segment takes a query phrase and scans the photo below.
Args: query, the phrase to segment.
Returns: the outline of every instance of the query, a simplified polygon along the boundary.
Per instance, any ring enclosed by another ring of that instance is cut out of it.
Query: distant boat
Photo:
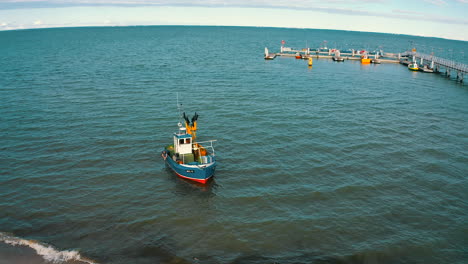
[[[431,62],[430,66],[426,65],[423,65],[425,66],[421,69],[423,72],[430,73],[434,73],[434,61],[431,61]]]
[[[419,71],[419,68],[417,63],[415,62],[413,62],[408,65],[408,69],[412,71]]]
[[[371,63],[371,59],[366,56],[363,56],[361,59],[361,63],[364,64],[370,64]]]
[[[276,54],[270,54],[266,46],[265,48],[265,60],[273,60],[276,56]]]
[[[366,58],[362,58],[364,59],[361,59],[361,63],[364,64],[370,64],[371,63],[371,59]]]
[[[374,57],[375,58],[370,61],[375,64],[380,64],[381,62],[379,58],[380,56],[379,57],[379,52],[376,52],[374,56]]]
[[[196,135],[198,114],[196,112],[190,121],[184,112],[183,116],[185,120],[185,128],[180,121],[178,124],[179,130],[173,134],[173,144],[166,146],[162,152],[161,155],[168,166],[179,177],[204,184],[213,176],[216,166],[216,162],[213,144],[214,140],[202,142],[196,142]]]
[[[400,60],[400,64],[407,65],[411,64],[410,63],[410,61],[406,59],[402,60]]]
[[[367,52],[365,51],[361,51],[362,56],[361,57],[361,63],[364,64],[369,64],[371,63],[371,59],[369,58],[368,57]]]
[[[301,54],[300,53],[296,53],[295,58],[298,59],[302,59],[303,58]]]
[[[342,62],[344,62],[344,58],[340,56],[341,54],[339,50],[331,50],[334,52],[334,56],[332,57],[333,61]]]
[[[333,56],[332,59],[334,61],[340,62],[344,62],[344,58],[339,56]]]
[[[426,65],[424,65],[424,67],[419,69],[422,71],[428,73],[433,73],[434,71],[434,70]]]

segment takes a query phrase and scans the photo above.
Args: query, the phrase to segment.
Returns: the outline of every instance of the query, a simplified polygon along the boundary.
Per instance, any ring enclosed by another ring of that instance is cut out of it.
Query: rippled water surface
[[[264,46],[276,53],[283,38],[292,47],[318,46],[324,41],[341,48],[382,48],[390,52],[406,51],[409,42],[467,52],[467,42],[383,34],[314,30],[220,27],[124,27],[120,28],[80,28],[31,30],[0,32],[0,246],[0,263],[21,263],[21,256],[63,263],[74,261],[104,263],[467,263],[467,252],[468,98],[468,87],[438,74],[411,72],[399,64],[362,65],[356,61],[335,62],[325,59],[314,59],[314,66],[308,69],[306,61],[282,57],[269,62],[263,59]],[[214,180],[204,187],[175,177],[164,165],[159,152],[170,142],[177,125],[176,92],[188,113],[199,112],[199,140],[217,139],[215,149],[219,161]]]

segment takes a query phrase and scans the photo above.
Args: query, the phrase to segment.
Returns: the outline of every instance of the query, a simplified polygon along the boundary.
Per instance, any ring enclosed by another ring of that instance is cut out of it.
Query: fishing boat
[[[265,60],[273,60],[276,56],[276,54],[270,54],[266,46],[265,48],[265,57],[264,55]]]
[[[301,54],[300,53],[296,53],[295,58],[298,59],[302,59],[303,58]]]
[[[185,127],[179,120],[178,127],[178,131],[173,134],[173,144],[166,146],[161,154],[167,166],[179,177],[200,183],[205,184],[213,177],[216,166],[216,159],[213,144],[216,140],[197,142],[196,137],[198,114],[196,113],[191,119],[183,112],[183,118],[185,122]]]
[[[419,71],[419,68],[417,63],[415,62],[413,62],[408,65],[408,69],[412,71]]]

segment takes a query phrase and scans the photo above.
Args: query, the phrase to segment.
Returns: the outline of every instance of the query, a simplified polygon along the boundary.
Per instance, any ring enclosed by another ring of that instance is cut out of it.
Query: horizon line
[[[352,30],[336,29],[313,28],[299,27],[289,27],[267,26],[250,26],[228,25],[188,25],[166,24],[137,24],[133,25],[129,24],[130,25],[85,25],[81,26],[77,25],[69,25],[71,26],[63,25],[53,26],[53,25],[46,27],[36,27],[20,28],[2,29],[0,26],[0,32],[11,31],[33,30],[50,29],[78,28],[86,28],[127,27],[165,27],[163,26],[172,27],[212,27],[233,27],[256,28],[262,28],[285,29],[312,30],[344,31],[347,32],[369,33],[378,34],[384,34],[406,36],[415,37],[440,39],[456,41],[468,42],[468,40],[458,39],[453,39],[444,37],[432,36],[419,35],[415,35],[400,33],[381,32],[375,31]]]

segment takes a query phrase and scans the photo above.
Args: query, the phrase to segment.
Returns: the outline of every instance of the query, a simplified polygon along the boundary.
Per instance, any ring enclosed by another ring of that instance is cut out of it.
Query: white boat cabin
[[[180,155],[187,154],[191,154],[192,152],[192,135],[191,135],[186,132],[186,128],[182,127],[179,127],[179,131],[176,133],[174,133],[174,147],[175,153],[182,154]]]

